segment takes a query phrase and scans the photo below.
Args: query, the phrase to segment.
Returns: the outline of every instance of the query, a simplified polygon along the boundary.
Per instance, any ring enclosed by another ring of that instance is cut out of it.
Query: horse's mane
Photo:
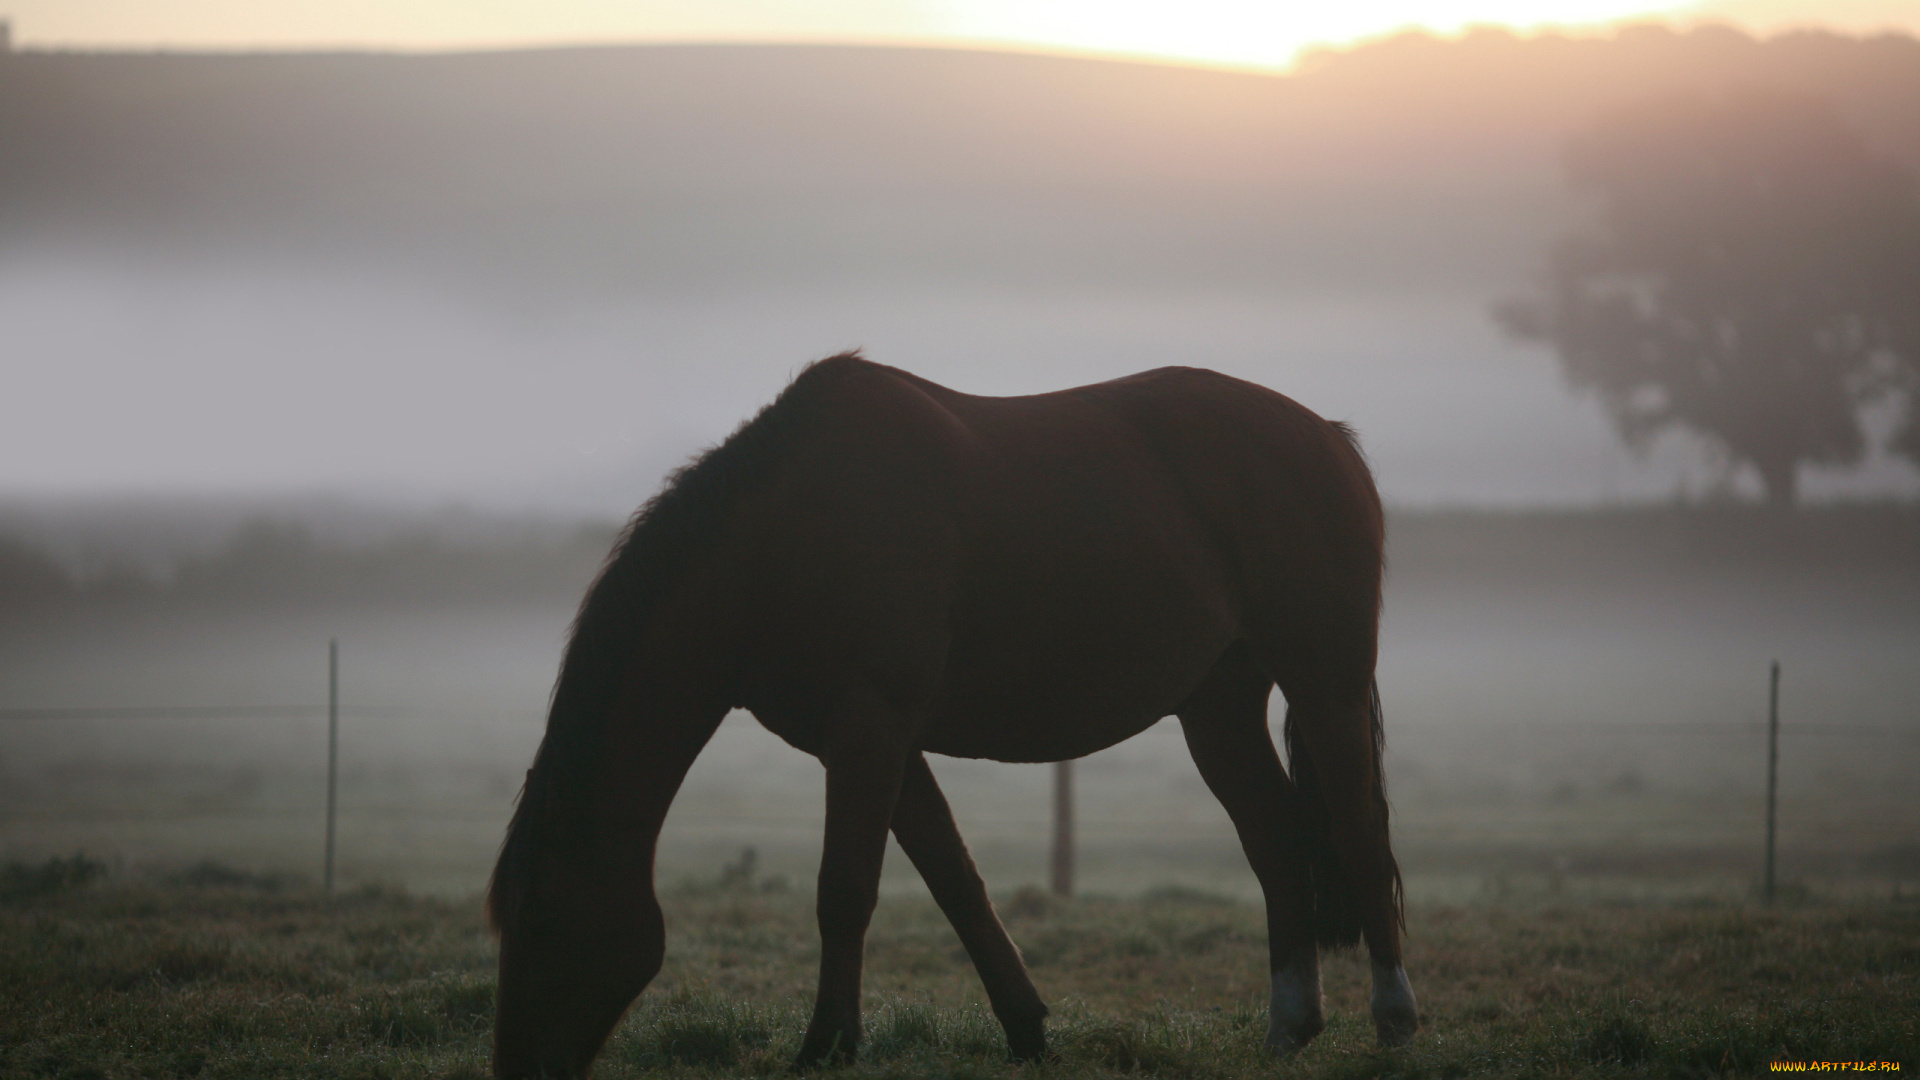
[[[1354,453],[1364,461],[1368,459],[1357,431],[1352,425],[1344,421],[1329,421],[1330,424]]]
[[[722,517],[742,491],[759,483],[779,458],[785,435],[809,412],[794,394],[809,373],[861,361],[856,350],[808,364],[776,399],[740,425],[725,441],[700,453],[670,474],[660,489],[630,519],[588,591],[572,625],[568,645],[550,701],[547,730],[518,799],[489,887],[488,912],[495,931],[517,923],[538,852],[543,845],[581,840],[591,833],[592,823],[577,797],[584,782],[583,767],[595,760],[619,676],[643,627],[642,618],[692,554],[714,543]]]

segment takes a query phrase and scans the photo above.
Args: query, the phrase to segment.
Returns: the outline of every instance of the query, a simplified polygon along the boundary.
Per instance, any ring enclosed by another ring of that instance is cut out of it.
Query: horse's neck
[[[718,693],[694,672],[683,670],[661,675],[643,687],[617,695],[606,719],[591,769],[602,792],[602,804],[620,820],[644,833],[650,844],[690,766],[710,738],[728,709]]]
[[[686,772],[728,710],[724,662],[737,637],[731,588],[713,589],[714,581],[732,583],[738,576],[719,573],[712,555],[685,565],[675,587],[655,593],[649,599],[599,597],[600,602],[644,604],[644,608],[584,623],[571,648],[592,650],[582,667],[568,673],[578,678],[559,695],[547,737],[552,740],[566,728],[577,734],[568,754],[592,804],[623,821],[622,833],[637,828],[652,841]]]

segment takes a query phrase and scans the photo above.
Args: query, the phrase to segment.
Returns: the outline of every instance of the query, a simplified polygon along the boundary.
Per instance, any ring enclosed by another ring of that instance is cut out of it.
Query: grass
[[[1023,1077],[1040,1080],[1131,1075],[1207,1079],[1246,1075],[1354,1080],[1369,1078],[1712,1076],[1759,1074],[1772,1059],[1920,1061],[1920,904],[1800,903],[1772,911],[1736,906],[1427,907],[1411,911],[1408,965],[1422,998],[1426,1027],[1411,1049],[1378,1052],[1365,1016],[1365,963],[1351,954],[1327,960],[1328,1032],[1295,1061],[1275,1063],[1258,1050],[1265,1025],[1263,920],[1256,908],[1169,889],[1138,900],[1049,901],[1029,893],[1002,905],[1055,1017],[1049,1022],[1058,1061],[1021,1070],[1003,1064],[1003,1040],[956,940],[930,902],[884,901],[869,938],[866,1043],[846,1077]],[[371,888],[329,898],[294,883],[206,867],[142,882],[76,871],[77,861],[36,876],[24,867],[0,903],[0,1076],[43,1078],[193,1077],[452,1078],[484,1076],[491,1028],[494,949],[475,902],[453,903]],[[805,895],[706,888],[668,892],[669,964],[610,1042],[597,1073],[603,1077],[783,1076],[809,1009],[817,946]]]

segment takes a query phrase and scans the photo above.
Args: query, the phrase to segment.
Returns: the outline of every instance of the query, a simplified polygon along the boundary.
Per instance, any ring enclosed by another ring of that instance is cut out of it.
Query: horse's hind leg
[[[1036,991],[1020,955],[994,911],[984,885],[958,831],[949,808],[923,755],[915,754],[908,760],[893,820],[893,833],[954,927],[982,979],[992,1007],[1006,1031],[1010,1059],[1017,1061],[1038,1060],[1046,1054],[1043,1020],[1048,1011]]]
[[[1265,707],[1273,683],[1242,644],[1229,649],[1203,684],[1177,711],[1190,751],[1203,778],[1231,818],[1265,896],[1270,952],[1271,994],[1267,1050],[1290,1055],[1311,1041],[1325,1026],[1313,920],[1313,901],[1301,810],[1294,787],[1285,774],[1267,729]]]
[[[1297,791],[1312,813],[1308,842],[1331,856],[1316,862],[1344,880],[1315,883],[1322,927],[1357,924],[1368,946],[1373,980],[1371,1008],[1380,1044],[1395,1047],[1411,1040],[1418,1026],[1417,1004],[1402,964],[1400,946],[1401,910],[1399,873],[1391,849],[1377,728],[1377,703],[1372,682],[1371,636],[1365,649],[1346,650],[1351,657],[1364,657],[1367,663],[1344,662],[1324,650],[1303,650],[1298,656],[1310,662],[1273,665],[1288,702],[1287,737]]]
[[[860,1037],[860,1000],[864,938],[875,906],[886,841],[908,757],[901,718],[875,694],[863,688],[849,693],[834,711],[825,730],[820,755],[826,767],[826,822],[817,897],[817,918],[822,941],[818,996],[796,1065],[805,1068],[831,1060],[852,1060]]]

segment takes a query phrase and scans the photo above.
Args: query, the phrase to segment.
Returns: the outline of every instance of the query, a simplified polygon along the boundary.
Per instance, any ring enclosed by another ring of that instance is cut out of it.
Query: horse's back
[[[906,372],[850,356],[818,364],[801,377],[825,384],[821,411],[833,414],[846,443],[826,475],[841,488],[855,475],[919,494],[928,511],[950,517],[978,543],[994,532],[1097,547],[1149,533],[1166,540],[1183,529],[1204,537],[1237,590],[1251,594],[1275,588],[1276,552],[1327,562],[1319,579],[1340,590],[1378,576],[1383,553],[1382,516],[1370,473],[1350,431],[1269,388],[1209,370],[1170,366],[1096,384],[1032,396],[988,397],[960,393]]]
[[[1369,615],[1378,599],[1378,507],[1364,465],[1338,428],[1276,392],[1206,370],[1170,368],[1050,394],[1003,398],[966,395],[882,365],[844,357],[808,369],[788,392],[808,418],[768,511],[762,563],[778,567],[765,593],[786,597],[769,614],[793,659],[775,666],[801,679],[853,665],[884,683],[889,696],[932,717],[925,748],[956,755],[1036,760],[1078,755],[1120,740],[1174,710],[1230,645],[1253,627],[1319,621],[1330,598]]]
[[[1360,606],[1374,608],[1383,555],[1383,520],[1371,475],[1350,432],[1269,388],[1208,370],[1172,366],[1089,386],[1026,398],[971,398],[956,394],[948,407],[963,416],[1003,418],[994,434],[1003,453],[1009,442],[1019,447],[1021,472],[995,497],[1013,497],[1051,473],[1061,499],[1042,524],[1051,533],[1065,514],[1090,513],[1100,529],[1123,536],[1142,530],[1173,544],[1186,543],[1189,580],[1207,582],[1241,608],[1343,603],[1361,592]]]

